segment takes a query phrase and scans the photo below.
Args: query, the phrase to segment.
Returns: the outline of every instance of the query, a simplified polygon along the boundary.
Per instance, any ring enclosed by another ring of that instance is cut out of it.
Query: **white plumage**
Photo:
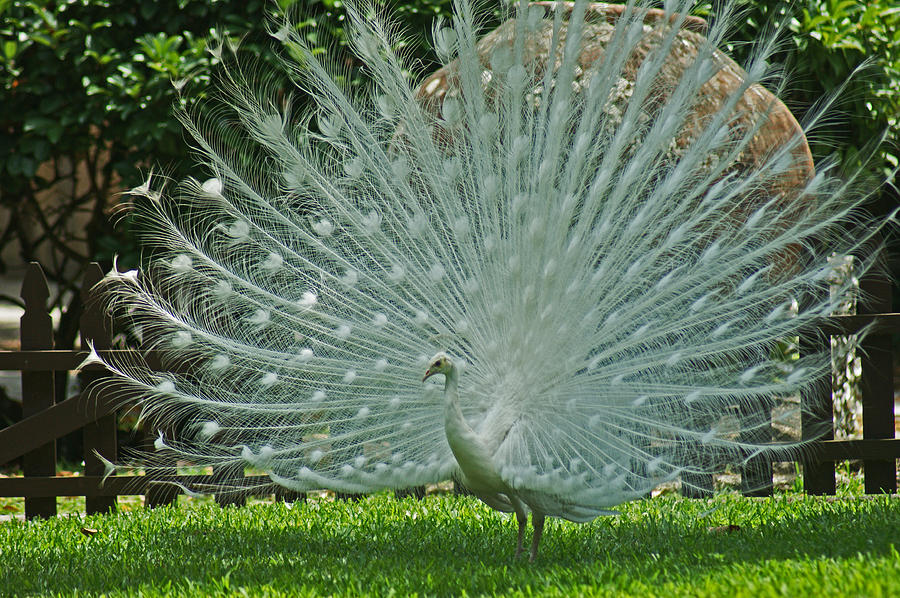
[[[458,371],[451,358],[442,352],[434,356],[422,381],[437,373],[445,375],[444,418],[444,427],[448,443],[459,468],[458,475],[463,484],[480,499],[493,508],[505,512],[515,512],[518,524],[518,532],[516,558],[523,551],[523,536],[529,510],[532,514],[534,530],[530,559],[535,559],[543,528],[546,515],[556,516],[578,522],[585,522],[612,512],[589,505],[569,502],[564,492],[550,492],[546,489],[529,489],[522,480],[503,472],[504,459],[500,453],[500,449],[518,422],[514,421],[509,425],[490,425],[475,432],[461,411],[458,390]]]
[[[566,12],[516,2],[514,35],[485,62],[476,49],[476,17],[468,0],[459,0],[452,23],[435,29],[439,57],[454,64],[455,89],[437,109],[423,107],[385,25],[358,6],[349,6],[349,35],[375,82],[370,99],[349,96],[287,24],[275,34],[297,61],[290,66],[300,88],[316,101],[313,111],[298,118],[276,98],[249,89],[243,77],[231,72],[223,97],[228,107],[223,127],[185,120],[214,177],[182,184],[173,198],[143,186],[139,213],[154,264],[145,278],[112,273],[106,282],[114,312],[138,327],[146,346],[164,350],[180,373],[155,373],[131,364],[111,363],[119,384],[141,391],[147,416],[182,425],[179,439],[159,438],[156,447],[200,464],[250,464],[289,489],[364,492],[421,485],[459,476],[476,495],[494,508],[518,514],[520,553],[525,516],[533,512],[535,555],[545,515],[585,521],[684,473],[706,473],[725,460],[740,462],[774,448],[740,442],[735,410],[767,410],[773,396],[796,393],[816,383],[829,366],[828,355],[804,355],[785,372],[773,352],[779,340],[794,336],[834,310],[851,281],[829,295],[830,252],[858,253],[866,236],[844,232],[864,195],[824,171],[791,194],[772,191],[794,163],[798,139],[773,149],[757,166],[734,169],[768,114],[750,115],[751,126],[737,126],[740,95],[767,76],[766,46],[747,67],[746,82],[705,120],[690,120],[702,86],[722,67],[713,42],[704,44],[680,80],[661,93],[658,71],[681,42],[677,34],[687,2],[666,6],[673,18],[646,25],[630,7],[614,25],[605,57],[587,68],[579,59],[584,3]],[[623,77],[626,62],[649,35],[656,43],[631,81]],[[528,47],[550,42],[552,65],[525,60]],[[443,373],[446,387],[420,377]],[[724,24],[708,35],[718,41]],[[861,272],[871,259],[856,260]]]

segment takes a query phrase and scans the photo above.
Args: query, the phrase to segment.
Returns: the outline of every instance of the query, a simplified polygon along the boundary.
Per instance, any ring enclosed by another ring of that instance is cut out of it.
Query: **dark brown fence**
[[[75,370],[89,354],[84,350],[54,350],[51,318],[46,305],[49,294],[46,280],[38,263],[30,264],[21,291],[26,310],[21,319],[21,350],[0,352],[0,370],[22,372],[23,420],[0,431],[0,465],[23,456],[23,477],[0,478],[0,497],[25,497],[25,517],[56,515],[56,496],[85,496],[88,514],[114,509],[117,495],[144,495],[149,506],[173,502],[177,497],[177,486],[160,482],[175,482],[191,487],[210,479],[227,477],[229,486],[247,491],[216,495],[219,504],[240,503],[247,494],[272,494],[286,498],[298,497],[271,484],[266,476],[244,476],[242,471],[218,471],[208,475],[178,475],[174,463],[169,467],[153,469],[141,476],[111,476],[102,483],[104,468],[94,451],[113,461],[117,458],[117,410],[123,400],[100,392],[80,393],[55,403],[54,372]],[[895,439],[894,424],[891,333],[900,333],[900,314],[891,313],[891,283],[873,277],[862,282],[863,291],[876,300],[868,304],[872,313],[831,318],[826,333],[833,335],[852,334],[866,326],[872,326],[863,344],[862,389],[864,440],[833,440],[833,433],[816,442],[803,463],[804,488],[810,494],[833,494],[835,490],[835,461],[862,459],[866,493],[897,492],[896,466],[900,453],[900,439]],[[100,355],[134,354],[133,350],[111,350],[111,327],[98,302],[90,300],[92,287],[103,275],[99,265],[91,264],[83,282],[82,298],[85,308],[81,323],[81,347],[91,342]],[[85,471],[82,477],[57,477],[55,440],[79,429],[83,431]],[[801,398],[811,414],[801,422],[805,436],[824,426],[833,431],[831,384],[820,384],[821,392]],[[755,495],[772,493],[772,463],[759,459],[743,470],[744,493]],[[712,490],[712,476],[691,480],[694,495],[703,495]],[[105,374],[102,368],[84,369],[81,387]],[[140,353],[151,364],[159,360],[150,350]]]
[[[0,370],[21,371],[22,389],[22,420],[0,431],[0,466],[21,456],[23,460],[23,477],[0,478],[0,497],[25,497],[26,518],[55,516],[57,496],[85,496],[87,514],[113,510],[118,495],[144,495],[149,506],[174,502],[177,497],[177,488],[171,484],[158,482],[177,482],[190,487],[203,483],[205,475],[177,475],[175,466],[155,469],[142,476],[112,476],[103,481],[104,466],[96,454],[116,461],[118,447],[116,410],[124,403],[121,395],[114,397],[99,391],[81,392],[60,402],[55,401],[55,372],[76,370],[88,356],[88,350],[54,350],[53,345],[52,322],[46,303],[50,291],[42,270],[37,263],[30,263],[20,292],[26,308],[21,318],[19,351],[0,351]],[[104,275],[99,265],[95,263],[89,266],[82,284],[82,300],[85,308],[80,323],[82,348],[91,343],[100,355],[136,358],[134,350],[111,350],[111,326],[98,301],[91,301],[91,289]],[[85,468],[83,477],[57,476],[56,439],[82,429]],[[274,493],[287,498],[289,493],[279,490],[264,476],[243,476],[242,472],[213,472],[218,480],[227,475],[230,488],[246,487],[247,491],[216,495],[219,504],[242,503],[247,493],[260,494]],[[106,372],[97,366],[81,371],[81,387],[86,388]],[[154,351],[142,351],[140,356],[151,364],[160,362]]]

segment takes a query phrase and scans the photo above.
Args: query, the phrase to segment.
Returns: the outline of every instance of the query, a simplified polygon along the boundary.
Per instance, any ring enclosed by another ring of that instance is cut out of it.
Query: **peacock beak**
[[[422,379],[422,382],[425,382],[429,377],[433,375],[434,372],[429,368],[430,369],[426,370],[425,374]]]

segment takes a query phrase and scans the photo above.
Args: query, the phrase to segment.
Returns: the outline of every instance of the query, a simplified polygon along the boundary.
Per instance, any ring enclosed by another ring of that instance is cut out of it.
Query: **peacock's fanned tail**
[[[856,256],[857,274],[872,265],[866,249],[878,226],[857,213],[865,194],[856,180],[837,180],[827,167],[785,191],[784,178],[798,167],[801,133],[752,161],[746,158],[772,110],[747,113],[741,99],[760,83],[779,84],[768,62],[775,41],[760,42],[743,78],[715,110],[701,104],[705,86],[728,65],[716,48],[730,19],[717,19],[676,81],[660,75],[684,44],[688,2],[667,2],[667,17],[649,21],[643,8],[629,5],[612,24],[585,18],[586,4],[549,6],[515,2],[505,35],[488,56],[477,44],[480,17],[468,0],[457,0],[453,19],[434,28],[435,47],[452,81],[438,102],[426,101],[407,78],[411,62],[396,51],[394,30],[359,4],[348,5],[348,36],[375,84],[364,99],[349,93],[288,23],[277,30],[299,91],[312,98],[313,110],[294,115],[277,94],[255,90],[242,72],[226,69],[221,109],[184,121],[213,178],[182,183],[170,195],[147,183],[137,213],[153,264],[140,277],[112,272],[104,283],[114,312],[148,348],[161,349],[172,372],[158,373],[132,363],[110,363],[119,389],[138,390],[146,417],[178,434],[161,436],[157,448],[197,464],[250,464],[289,488],[360,492],[430,483],[451,477],[456,466],[445,437],[441,388],[421,381],[429,356],[442,349],[463,364],[458,389],[466,418],[492,449],[497,469],[516,490],[594,507],[617,504],[685,473],[704,473],[725,462],[803,448],[801,442],[773,448],[745,441],[754,426],[735,414],[771,411],[774,400],[815,387],[830,366],[828,354],[804,354],[792,362],[777,357],[780,342],[810,331],[842,301],[853,280],[835,278],[828,257],[833,252]],[[598,35],[605,36],[603,56],[587,63],[584,56]]]

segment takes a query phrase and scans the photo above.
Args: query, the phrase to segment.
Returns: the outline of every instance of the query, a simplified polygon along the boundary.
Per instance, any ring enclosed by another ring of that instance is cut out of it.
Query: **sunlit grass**
[[[767,499],[749,499],[726,493],[707,500],[684,500],[671,493],[621,506],[621,515],[580,525],[554,519],[549,521],[537,563],[513,560],[515,522],[470,498],[438,493],[419,501],[382,494],[348,502],[321,497],[292,505],[259,501],[242,508],[225,508],[183,497],[176,508],[134,509],[107,516],[66,517],[30,522],[15,520],[0,524],[0,592],[15,587],[20,593],[136,596],[245,594],[271,596],[354,595],[484,595],[767,596],[786,595],[881,596],[900,595],[900,497],[812,497],[789,492]]]

